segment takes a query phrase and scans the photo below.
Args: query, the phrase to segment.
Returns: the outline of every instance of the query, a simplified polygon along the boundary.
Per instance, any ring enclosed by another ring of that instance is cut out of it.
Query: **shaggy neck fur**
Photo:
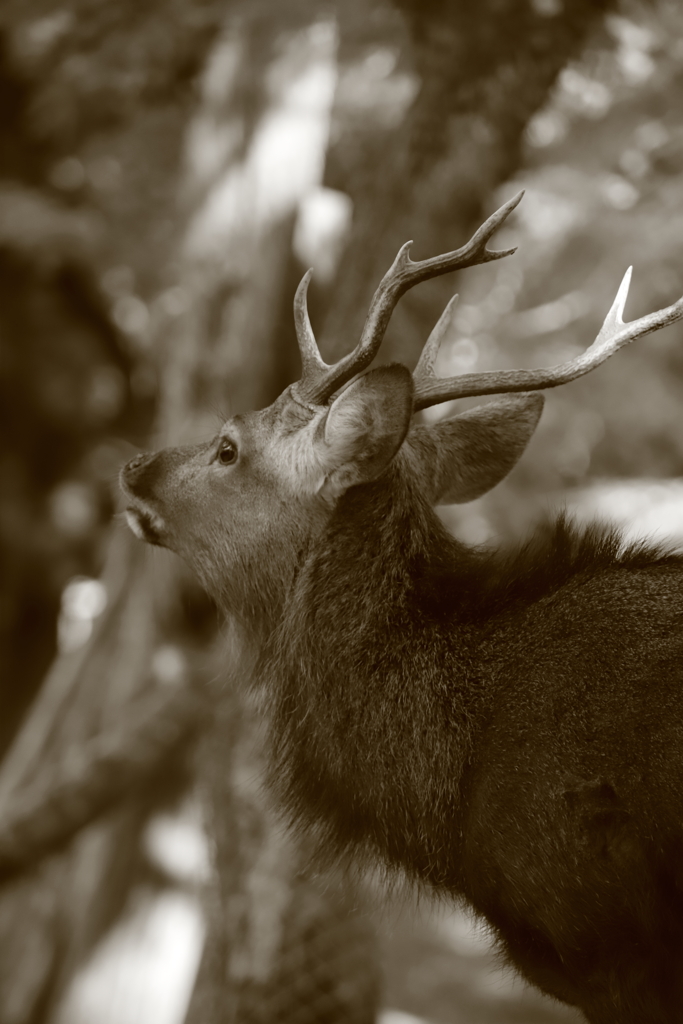
[[[277,755],[274,776],[294,815],[323,833],[326,847],[339,851],[347,847],[409,869],[435,885],[452,883],[453,836],[446,842],[439,822],[454,821],[460,798],[457,780],[463,776],[472,745],[472,733],[484,700],[471,659],[471,628],[465,624],[454,635],[452,617],[443,606],[443,586],[470,556],[446,534],[432,510],[412,490],[409,482],[399,471],[392,471],[390,488],[386,480],[352,489],[341,499],[328,527],[302,567],[269,653],[275,700],[273,722]]]

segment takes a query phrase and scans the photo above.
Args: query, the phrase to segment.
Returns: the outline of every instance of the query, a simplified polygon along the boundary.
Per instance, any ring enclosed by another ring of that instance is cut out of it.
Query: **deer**
[[[463,247],[449,253],[414,262],[405,243],[376,290],[357,347],[330,366],[320,356],[307,309],[308,271],[295,294],[294,315],[302,365],[302,376],[265,409],[234,416],[207,442],[137,455],[120,471],[128,524],[140,540],[172,550],[187,562],[253,650],[254,677],[268,704],[270,783],[293,826],[314,837],[322,856],[381,866],[429,892],[462,903],[487,923],[509,963],[542,992],[579,1009],[591,1024],[672,1024],[683,1020],[683,554],[649,543],[627,545],[613,526],[579,527],[562,514],[512,551],[469,546],[448,533],[434,507],[471,501],[497,485],[520,459],[540,419],[545,391],[597,368],[624,345],[683,317],[683,300],[632,322],[623,321],[630,270],[595,340],[580,356],[550,368],[484,371],[441,379],[435,371],[436,352],[452,318],[453,299],[431,333],[413,373],[399,363],[371,367],[399,298],[420,281],[512,255],[487,244],[521,199],[521,192],[489,217]],[[454,398],[500,396],[437,422],[415,420],[415,413]]]

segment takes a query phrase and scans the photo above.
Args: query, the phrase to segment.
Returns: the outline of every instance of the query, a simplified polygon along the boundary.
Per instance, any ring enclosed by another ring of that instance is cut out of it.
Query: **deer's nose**
[[[144,452],[138,454],[125,465],[123,469],[123,474],[132,479],[139,475],[155,458],[158,453],[152,452]]]
[[[125,489],[132,490],[138,493],[141,487],[145,487],[145,481],[149,482],[148,478],[150,464],[154,462],[156,453],[139,453],[122,468],[120,475],[120,480]]]

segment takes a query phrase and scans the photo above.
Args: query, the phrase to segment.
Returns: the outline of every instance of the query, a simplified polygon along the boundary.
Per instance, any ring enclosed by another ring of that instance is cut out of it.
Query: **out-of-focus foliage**
[[[367,38],[360,37],[366,53],[356,51],[354,77],[365,77],[366,93],[376,96],[383,79],[395,85],[393,108],[385,102],[347,112],[345,122],[354,131],[333,135],[327,163],[325,182],[350,194],[354,204],[354,218],[344,271],[337,280],[322,334],[322,346],[337,356],[358,334],[377,276],[381,256],[382,273],[406,238],[414,238],[416,256],[450,249],[465,230],[476,226],[493,190],[519,167],[524,126],[543,104],[558,73],[577,53],[601,15],[613,5],[609,0],[578,0],[570,5],[491,0],[474,6],[464,0],[416,4],[407,1],[396,5],[404,12],[413,45],[402,49],[395,29],[389,44],[369,46]],[[386,339],[391,356],[406,360],[416,357],[421,325],[448,286],[439,280],[407,295],[395,315]],[[363,91],[359,84],[355,89],[340,89],[339,99],[350,107]]]
[[[453,335],[442,356],[442,372],[466,372],[476,368],[551,365],[578,354],[594,339],[629,264],[635,269],[626,312],[627,321],[672,303],[683,293],[683,211],[681,185],[683,166],[683,123],[680,100],[683,88],[682,12],[678,4],[664,4],[651,11],[638,7],[608,17],[603,31],[584,55],[563,71],[549,101],[525,129],[525,166],[499,194],[506,197],[521,186],[527,195],[499,239],[499,246],[519,245],[518,253],[492,268],[478,268],[464,276]],[[560,491],[606,477],[677,477],[683,469],[683,446],[680,428],[683,393],[683,329],[676,324],[623,350],[600,370],[547,395],[545,413],[527,454],[509,481],[470,510],[472,539],[484,540],[496,528],[515,535],[561,500]]]
[[[150,312],[145,298],[162,287],[175,228],[172,216],[183,131],[194,96],[194,79],[223,11],[218,3],[166,4],[6,3],[0,12],[0,473],[0,656],[3,680],[0,748],[4,745],[53,655],[56,619],[62,590],[70,577],[99,571],[99,545],[114,507],[111,484],[123,456],[119,437],[143,438],[149,426],[156,383],[146,344]]]

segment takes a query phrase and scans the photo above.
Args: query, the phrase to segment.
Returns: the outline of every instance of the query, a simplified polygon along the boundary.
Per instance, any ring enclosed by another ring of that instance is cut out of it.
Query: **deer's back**
[[[466,840],[463,863],[469,897],[505,930],[538,928],[538,935],[553,935],[556,948],[580,948],[590,960],[591,939],[604,943],[606,934],[618,935],[623,923],[680,911],[683,906],[683,563],[669,556],[648,566],[618,565],[581,573],[504,624],[487,642],[495,694],[476,746],[475,765],[466,782]]]
[[[496,650],[492,663],[495,699],[483,740],[487,750],[486,762],[494,766],[499,758],[523,771],[535,764],[547,778],[557,779],[568,772],[610,773],[624,782],[633,781],[633,799],[649,787],[648,806],[657,791],[678,792],[683,780],[662,772],[666,761],[677,766],[683,759],[683,564],[667,559],[664,563],[634,569],[620,565],[575,577],[558,591],[537,602],[502,627],[487,643]]]

